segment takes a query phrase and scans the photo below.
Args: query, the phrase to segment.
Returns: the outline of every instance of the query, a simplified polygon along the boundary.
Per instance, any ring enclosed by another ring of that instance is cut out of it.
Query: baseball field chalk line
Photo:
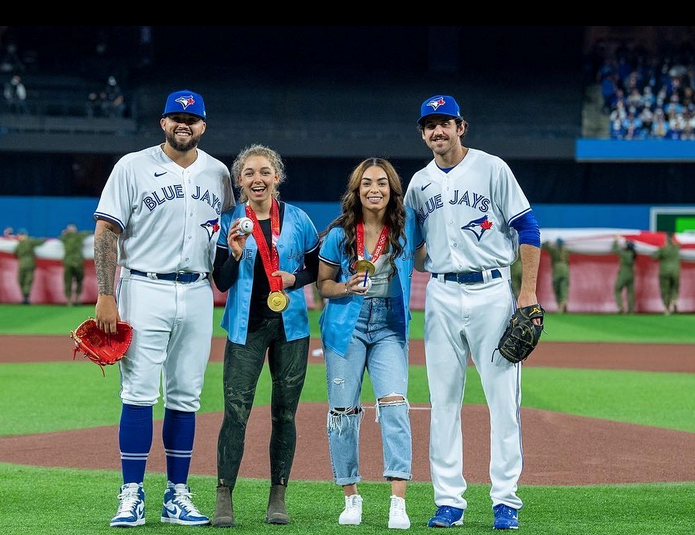
[[[411,412],[413,410],[421,410],[430,411],[432,407],[417,407],[411,406],[410,408]],[[365,410],[375,410],[374,406],[366,405],[364,405],[363,408]]]

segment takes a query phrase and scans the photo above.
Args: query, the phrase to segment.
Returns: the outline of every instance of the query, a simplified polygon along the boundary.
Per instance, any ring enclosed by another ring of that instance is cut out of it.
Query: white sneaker
[[[405,499],[395,496],[391,496],[391,501],[389,515],[388,528],[403,529],[409,529],[411,524],[408,516],[406,512],[406,508]]]
[[[339,525],[358,525],[361,523],[362,515],[362,497],[357,494],[345,496],[345,508],[340,515],[339,520]]]

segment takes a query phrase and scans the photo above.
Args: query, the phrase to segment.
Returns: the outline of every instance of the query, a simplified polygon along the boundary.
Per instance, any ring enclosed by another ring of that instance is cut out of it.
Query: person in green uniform
[[[552,270],[552,284],[554,293],[558,307],[558,312],[564,313],[567,312],[567,306],[569,291],[569,252],[565,246],[564,241],[558,237],[554,245],[547,241],[543,242],[542,249],[547,251],[550,255]]]
[[[14,252],[15,257],[18,259],[18,281],[22,295],[24,304],[30,304],[30,295],[34,279],[34,275],[36,267],[36,261],[35,248],[46,242],[46,239],[29,237],[27,229],[20,229],[16,235],[18,242]]]
[[[635,273],[634,268],[637,255],[634,242],[630,241],[625,241],[621,236],[617,236],[612,245],[612,251],[618,254],[619,260],[619,268],[618,273],[614,287],[614,294],[616,303],[621,314],[625,312],[623,294],[623,290],[627,298],[627,311],[633,314],[635,305],[634,282]]]
[[[676,241],[672,232],[667,232],[665,244],[654,253],[653,257],[659,261],[659,283],[662,301],[664,305],[664,314],[669,314],[672,312],[677,312],[677,302],[679,290],[680,268],[680,246]]]
[[[83,247],[85,238],[93,233],[90,231],[78,231],[77,226],[73,223],[69,223],[61,233],[60,240],[62,241],[64,249],[63,265],[64,271],[64,290],[67,303],[68,306],[79,304],[83,286],[84,272],[84,264]]]

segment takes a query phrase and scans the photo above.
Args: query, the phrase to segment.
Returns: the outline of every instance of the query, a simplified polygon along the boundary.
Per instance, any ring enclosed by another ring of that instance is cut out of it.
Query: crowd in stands
[[[27,96],[26,87],[22,81],[21,74],[27,69],[19,54],[17,44],[11,39],[6,39],[4,43],[0,40],[0,74],[4,74],[8,77],[3,85],[3,96],[5,109],[11,113],[23,114],[27,112],[27,107],[26,100]]]
[[[15,74],[11,79],[4,84],[3,95],[7,109],[12,113],[23,114],[28,112],[26,101],[27,95],[26,89],[19,75]]]
[[[0,83],[3,87],[4,106],[0,106],[0,113],[46,115],[75,115],[91,117],[132,117],[132,106],[120,82],[127,81],[127,73],[138,66],[131,57],[120,57],[117,44],[105,28],[98,29],[85,40],[85,55],[78,59],[69,59],[58,56],[52,58],[49,51],[43,48],[39,54],[36,50],[23,47],[19,41],[22,31],[10,26],[0,26]],[[85,88],[84,105],[75,100],[76,92]],[[57,73],[52,66],[53,62],[61,65]]]
[[[619,46],[612,52],[607,52],[597,74],[597,80],[601,86],[604,113],[610,117],[610,138],[615,139],[674,139],[695,140],[695,48],[690,44],[685,44],[667,53],[653,54],[640,47]]]
[[[105,88],[98,92],[96,91],[89,93],[87,100],[87,115],[90,117],[123,117],[126,115],[127,107],[125,96],[114,76],[109,76]]]
[[[25,71],[25,66],[18,53],[16,43],[9,41],[2,47],[2,51],[0,54],[0,73],[17,74]]]

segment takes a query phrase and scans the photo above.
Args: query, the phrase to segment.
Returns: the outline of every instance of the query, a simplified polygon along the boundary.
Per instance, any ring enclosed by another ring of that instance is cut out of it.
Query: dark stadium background
[[[695,203],[692,162],[580,162],[575,159],[575,141],[582,136],[582,112],[587,84],[592,82],[595,66],[589,53],[596,38],[660,44],[659,39],[690,39],[688,27],[468,26],[4,26],[1,43],[14,42],[26,63],[22,78],[28,90],[31,115],[20,118],[0,114],[0,225],[30,226],[34,235],[57,235],[69,212],[80,212],[66,200],[97,198],[114,162],[125,153],[161,142],[158,118],[167,93],[184,87],[204,94],[208,112],[208,128],[200,147],[229,164],[246,143],[261,142],[277,148],[287,161],[288,181],[281,191],[284,200],[306,203],[337,203],[351,167],[366,156],[386,156],[394,162],[404,182],[431,157],[415,127],[421,101],[435,92],[455,95],[471,127],[465,144],[499,155],[510,164],[532,203],[540,208],[561,205],[601,205],[610,225],[615,225],[615,212],[624,207]],[[117,120],[87,118],[84,113],[88,93],[101,87],[112,74],[124,90],[128,105],[126,116]],[[54,197],[54,217],[33,208],[30,225],[24,220],[28,209]],[[585,220],[579,216],[573,226],[597,226],[596,209]],[[633,227],[645,220],[626,213],[625,227]],[[151,41],[141,43],[141,29],[150,28]],[[548,215],[541,227],[561,226]],[[107,45],[99,54],[96,48],[101,41]],[[10,76],[0,72],[2,83]]]

